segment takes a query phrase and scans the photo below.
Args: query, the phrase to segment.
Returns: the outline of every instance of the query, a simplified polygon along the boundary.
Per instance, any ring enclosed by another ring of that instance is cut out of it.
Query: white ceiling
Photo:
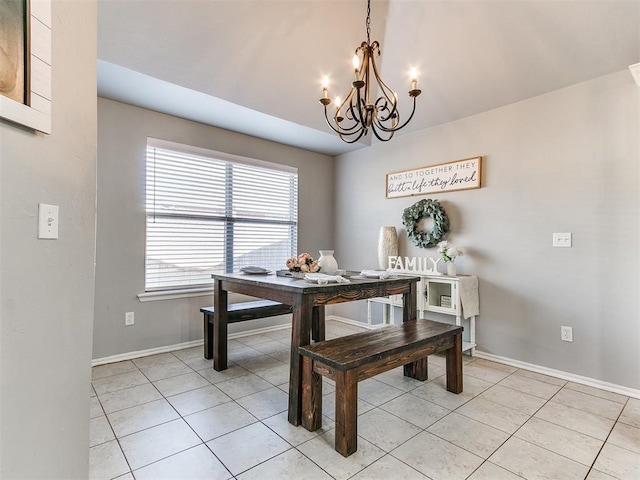
[[[291,145],[334,155],[357,148],[341,142],[326,126],[320,104],[322,75],[331,76],[330,95],[345,96],[352,80],[351,55],[365,37],[366,0],[98,0],[98,92],[100,96]],[[404,134],[472,115],[624,69],[640,61],[640,0],[439,0],[372,0],[371,39],[382,43],[381,69],[383,80],[399,93],[401,113],[408,109],[409,67],[416,65],[420,74],[418,85],[422,90],[414,120],[398,134]]]

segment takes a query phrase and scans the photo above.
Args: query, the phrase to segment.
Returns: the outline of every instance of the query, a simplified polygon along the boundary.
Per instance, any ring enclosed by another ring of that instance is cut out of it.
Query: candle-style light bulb
[[[341,98],[338,96],[335,97],[334,103],[336,107],[336,109],[339,109],[341,105]]]
[[[354,70],[355,75],[355,79],[358,80],[358,73],[360,66],[360,60],[357,54],[354,54],[353,58],[352,59],[352,63]]]
[[[414,67],[412,67],[410,71],[411,83],[411,90],[416,90],[417,86],[417,81],[418,73],[416,68]]]
[[[354,68],[354,70],[358,70],[360,65],[360,61],[358,55],[356,54],[355,53],[352,59],[352,63]]]
[[[325,75],[323,78],[322,83],[323,94],[323,98],[328,98],[328,86],[329,80],[328,76]]]

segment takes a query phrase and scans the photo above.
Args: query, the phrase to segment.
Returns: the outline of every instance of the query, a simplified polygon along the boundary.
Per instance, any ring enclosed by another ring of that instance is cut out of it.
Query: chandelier
[[[328,95],[329,78],[325,75],[322,83],[323,97],[319,101],[324,107],[325,118],[330,128],[339,134],[340,138],[347,143],[353,143],[357,141],[371,129],[376,138],[382,141],[388,141],[393,137],[394,133],[407,125],[414,115],[416,104],[416,98],[421,94],[421,90],[417,89],[417,72],[416,68],[411,68],[411,88],[409,95],[413,101],[412,111],[407,120],[401,123],[397,102],[397,95],[380,77],[375,58],[380,56],[380,44],[376,41],[370,42],[370,0],[368,0],[366,24],[367,39],[356,49],[353,58],[353,65],[355,78],[351,89],[343,102],[338,96],[334,99],[335,110],[332,114],[328,111],[332,102]],[[370,96],[375,93],[380,94],[375,100]]]

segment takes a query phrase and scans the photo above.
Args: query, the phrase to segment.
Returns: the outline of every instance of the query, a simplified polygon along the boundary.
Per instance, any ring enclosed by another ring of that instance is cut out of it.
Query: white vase
[[[378,244],[378,256],[379,268],[382,270],[386,270],[389,266],[389,257],[396,257],[398,254],[398,238],[396,228],[392,226],[382,226],[379,231]]]
[[[453,277],[457,276],[456,266],[454,261],[451,261],[446,263],[447,267],[447,275]]]
[[[333,255],[335,250],[319,250],[320,256],[317,263],[321,268],[320,272],[331,275],[335,275],[338,269],[338,264],[336,260]]]

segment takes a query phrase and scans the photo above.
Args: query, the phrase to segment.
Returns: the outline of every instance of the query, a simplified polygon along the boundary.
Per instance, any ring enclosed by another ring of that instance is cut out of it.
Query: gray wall
[[[95,312],[93,358],[98,359],[120,354],[202,339],[202,317],[199,307],[212,304],[212,296],[206,296],[141,303],[136,296],[144,290],[145,214],[144,208],[145,156],[147,136],[297,167],[299,175],[299,252],[308,251],[317,257],[319,249],[332,248],[334,199],[333,182],[335,160],[331,157],[247,136],[108,100],[98,98],[98,214]],[[273,324],[273,320],[258,321],[231,325],[230,332]],[[135,311],[135,325],[124,327],[124,316],[127,311]],[[275,320],[287,321],[286,316]]]
[[[450,241],[469,250],[457,263],[459,273],[476,274],[480,280],[480,316],[477,322],[477,343],[485,352],[640,390],[639,244],[640,91],[627,70],[492,111],[402,137],[338,157],[336,168],[336,254],[345,268],[377,267],[376,244],[379,225],[395,225],[401,232],[401,255],[437,257],[435,249],[422,250],[408,242],[402,224],[402,210],[422,198],[438,198],[451,219]],[[480,155],[485,157],[482,189],[394,199],[385,199],[385,173]],[[364,304],[336,306],[335,314],[365,321]],[[573,232],[573,248],[552,248],[552,232]],[[560,325],[573,326],[574,343],[560,342]]]
[[[89,395],[94,286],[96,174],[96,1],[52,1],[52,88],[53,110],[51,135],[37,134],[0,120],[0,479],[88,479]],[[60,206],[59,240],[37,240],[37,203],[49,203]]]

